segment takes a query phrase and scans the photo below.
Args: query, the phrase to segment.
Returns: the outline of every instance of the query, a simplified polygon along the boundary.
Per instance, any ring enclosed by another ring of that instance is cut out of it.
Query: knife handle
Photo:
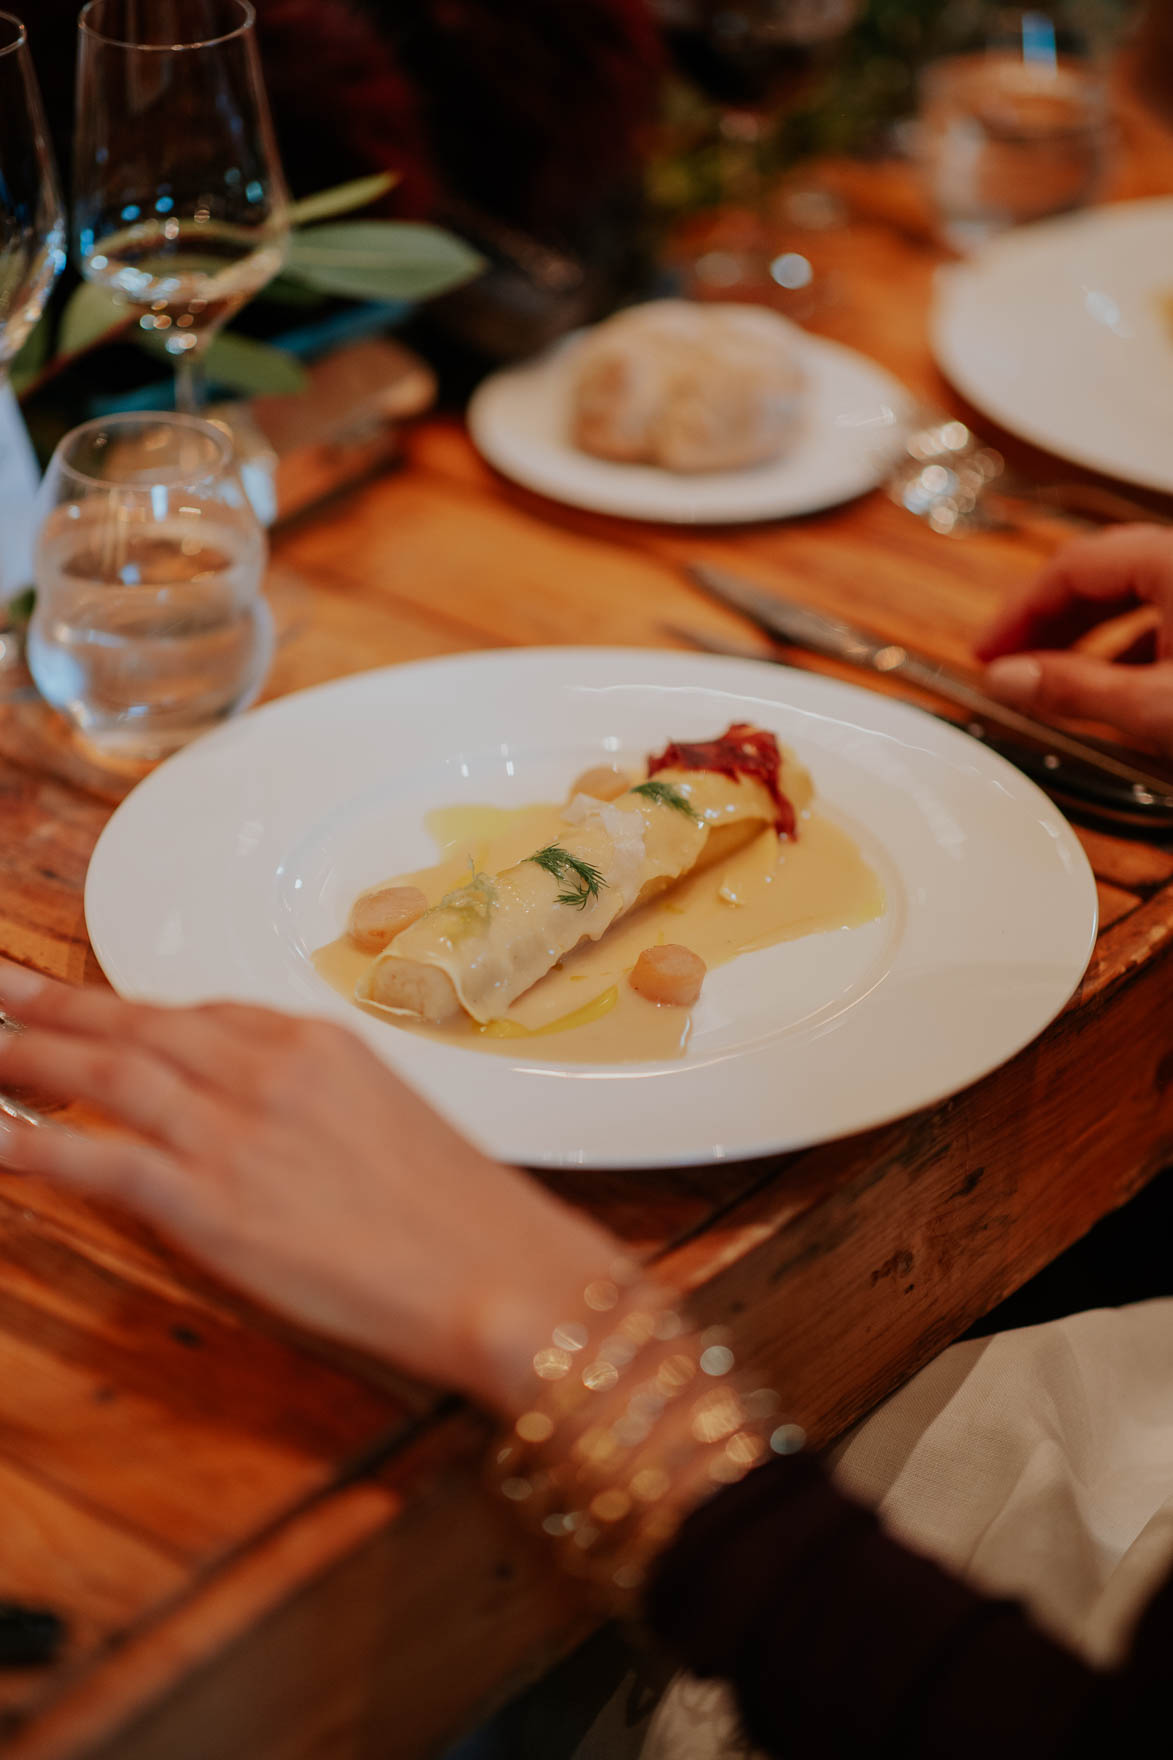
[[[1140,830],[1151,836],[1173,830],[1173,811],[1156,799],[1144,804],[1124,785],[1104,773],[1053,752],[999,733],[980,721],[967,722],[941,717],[1011,763],[1057,800],[1069,813],[1121,830]]]

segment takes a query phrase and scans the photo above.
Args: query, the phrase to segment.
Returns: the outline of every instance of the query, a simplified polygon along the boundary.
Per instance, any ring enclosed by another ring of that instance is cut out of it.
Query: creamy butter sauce
[[[355,1005],[399,1028],[444,1043],[533,1061],[603,1063],[671,1060],[684,1054],[691,1022],[689,1011],[650,1003],[633,992],[626,978],[644,947],[679,942],[700,955],[710,969],[746,953],[805,935],[861,926],[884,914],[883,885],[848,834],[828,819],[812,811],[801,816],[797,840],[781,840],[767,828],[734,855],[688,877],[615,924],[596,942],[583,943],[512,1005],[502,1018],[481,1026],[468,1017],[440,1028],[356,1000]],[[394,884],[418,886],[432,905],[469,878],[471,860],[478,872],[499,873],[555,839],[564,826],[561,805],[536,805],[513,810],[477,806],[444,808],[427,815],[426,826],[444,855],[433,867],[396,877]],[[323,980],[350,1000],[374,961],[344,936],[314,954],[314,967]]]

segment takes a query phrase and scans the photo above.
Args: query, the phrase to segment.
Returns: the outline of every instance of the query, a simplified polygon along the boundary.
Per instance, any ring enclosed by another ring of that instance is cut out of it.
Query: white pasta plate
[[[614,462],[583,453],[571,441],[571,406],[576,357],[583,333],[567,339],[533,361],[497,372],[479,386],[467,411],[470,435],[487,462],[521,485],[556,500],[598,512],[644,520],[691,524],[763,521],[809,514],[864,494],[880,484],[901,452],[908,419],[908,397],[901,384],[871,359],[847,347],[794,328],[795,348],[807,376],[807,405],[802,428],[793,447],[778,459],[749,468],[684,475],[648,465]]]
[[[1173,197],[1163,197],[1108,206],[1028,226],[1002,236],[965,263],[939,270],[932,322],[932,342],[938,364],[967,399],[1006,430],[1076,464],[1152,490],[1173,493],[1173,447],[1169,442],[1173,401]]]
[[[500,1158],[532,1164],[635,1168],[759,1156],[849,1134],[924,1108],[990,1072],[1044,1031],[1084,973],[1097,929],[1096,889],[1082,848],[1056,807],[1024,776],[977,742],[913,708],[851,686],[767,664],[664,652],[567,648],[479,654],[373,671],[281,699],[223,727],[163,764],[122,803],[99,840],[86,881],[86,917],[97,958],[123,995],[173,1004],[228,997],[343,1021],[482,1146]],[[350,903],[361,888],[436,860],[423,820],[432,809],[464,803],[508,807],[563,798],[570,779],[592,762],[638,760],[672,740],[709,738],[737,719],[771,729],[811,770],[820,806],[852,834],[882,878],[888,903],[881,918],[748,953],[709,972],[682,1060],[600,1066],[534,1061],[524,1053],[491,1056],[418,1037],[356,1008],[317,977],[310,952],[342,932]]]

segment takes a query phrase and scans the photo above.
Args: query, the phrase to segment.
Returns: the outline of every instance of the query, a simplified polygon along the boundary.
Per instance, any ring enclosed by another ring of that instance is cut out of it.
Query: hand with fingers
[[[116,1126],[106,1137],[0,1120],[0,1169],[37,1174],[136,1211],[225,1278],[306,1324],[398,1361],[407,1370],[464,1392],[507,1421],[489,1456],[501,1494],[574,1581],[614,1613],[634,1613],[695,1674],[729,1680],[745,1726],[768,1753],[792,1754],[797,1733],[814,1752],[893,1751],[894,1728],[909,1759],[951,1752],[996,1663],[1001,1691],[969,1752],[987,1751],[996,1737],[1009,1755],[1102,1753],[1101,1731],[1124,1731],[1122,1753],[1148,1753],[1166,1699],[1173,1596],[1166,1582],[1117,1672],[1095,1671],[1054,1643],[1006,1598],[992,1602],[908,1551],[827,1480],[816,1462],[790,1458],[804,1437],[749,1368],[738,1374],[725,1334],[689,1324],[666,1287],[616,1273],[617,1242],[519,1173],[487,1161],[404,1087],[361,1042],[339,1027],[231,1005],[170,1010],[131,1005],[101,990],[72,990],[0,961],[0,1003],[25,1029],[0,1035],[0,1079],[98,1103]],[[845,1710],[843,1656],[872,1655],[880,1629],[895,1633]],[[53,1635],[42,1612],[12,1608],[20,1662],[30,1662],[29,1640]]]
[[[86,1134],[0,1118],[0,1169],[39,1175],[137,1213],[226,1280],[308,1326],[394,1360],[411,1373],[468,1394],[493,1412],[510,1416],[530,1385],[533,1344],[574,1308],[581,1290],[619,1252],[614,1239],[525,1176],[484,1157],[397,1079],[361,1041],[339,1026],[230,1004],[171,1010],[130,1004],[103,990],[69,988],[0,960],[0,1006],[26,1030],[0,1034],[0,1082],[93,1102],[119,1127],[109,1134]]]
[[[992,694],[1013,707],[1041,716],[1110,722],[1129,742],[1173,758],[1173,532],[1167,526],[1129,525],[1075,540],[1062,548],[1027,590],[1006,606],[976,646],[979,657],[988,663],[986,686]],[[1146,604],[1155,608],[1160,620],[1113,661],[1066,650],[1097,626]]]

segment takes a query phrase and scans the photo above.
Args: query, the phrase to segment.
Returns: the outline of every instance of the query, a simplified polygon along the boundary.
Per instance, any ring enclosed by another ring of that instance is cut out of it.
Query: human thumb
[[[1010,656],[993,662],[986,671],[986,684],[992,695],[1008,705],[1040,716],[1091,720],[1110,723],[1127,737],[1155,746],[1173,757],[1173,662],[1144,666],[1125,666],[1075,653],[1035,653]]]

